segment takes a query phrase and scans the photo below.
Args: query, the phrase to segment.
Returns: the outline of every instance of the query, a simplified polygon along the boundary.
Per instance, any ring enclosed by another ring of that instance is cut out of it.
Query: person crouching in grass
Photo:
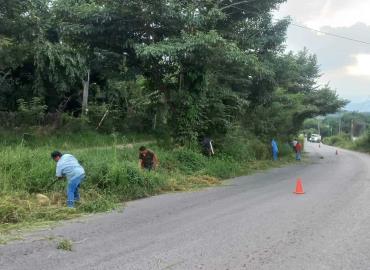
[[[63,154],[59,151],[55,151],[50,154],[52,158],[56,163],[56,175],[59,179],[66,178],[68,182],[67,187],[67,207],[73,208],[75,201],[79,201],[80,197],[79,190],[81,182],[85,179],[85,172],[84,168],[80,165],[78,161],[73,155],[69,154]]]
[[[145,170],[151,171],[152,170],[156,169],[156,168],[158,164],[158,159],[155,153],[144,146],[141,146],[139,149],[139,167]]]

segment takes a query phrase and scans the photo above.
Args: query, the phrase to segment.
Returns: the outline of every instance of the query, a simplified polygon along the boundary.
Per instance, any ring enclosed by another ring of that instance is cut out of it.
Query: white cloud
[[[354,65],[350,65],[346,68],[349,75],[356,76],[370,76],[370,54],[359,54],[352,57],[356,59],[356,63]]]
[[[308,1],[296,0],[288,0],[287,2],[281,5],[280,9],[277,13],[277,17],[292,16],[296,21],[311,27],[319,29],[324,26],[339,27],[348,27],[360,22],[370,25],[370,15],[369,17],[370,4],[370,0],[350,0],[352,1],[344,0],[312,0]]]
[[[323,75],[318,82],[322,84],[330,82],[331,87],[335,88],[340,96],[352,100],[360,100],[370,95],[370,45],[362,44],[347,40],[325,35],[319,35],[312,31],[293,26],[290,26],[288,31],[287,50],[299,51],[305,47],[311,52],[317,55],[319,64]],[[368,14],[370,10],[370,0],[312,0],[308,1],[298,0],[289,0],[274,14],[277,19],[287,16],[292,16],[293,22],[327,32],[360,40],[370,42],[370,17]]]
[[[348,75],[348,71],[346,67],[342,67],[337,69],[328,71],[320,78],[319,83],[324,84],[328,82],[332,88],[334,88],[341,97],[355,101],[359,101],[370,96],[370,76],[365,76],[361,77],[351,76]]]
[[[370,8],[370,1],[347,1],[347,3],[342,6],[337,5],[336,1],[328,1],[324,7],[321,11],[319,15],[306,22],[307,25],[312,27],[319,28],[324,26],[339,27],[350,27],[358,22],[362,22],[370,26],[370,17],[368,15]]]

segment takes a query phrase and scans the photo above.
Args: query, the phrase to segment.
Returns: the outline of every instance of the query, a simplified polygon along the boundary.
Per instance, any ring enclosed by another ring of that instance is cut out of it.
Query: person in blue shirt
[[[50,154],[52,158],[56,163],[56,175],[59,179],[66,178],[68,182],[67,187],[67,206],[73,209],[75,201],[79,201],[80,197],[79,190],[81,182],[85,179],[85,172],[84,168],[80,165],[78,161],[73,155],[69,154],[63,154],[59,151],[55,151]]]
[[[278,158],[278,146],[275,140],[273,138],[271,143],[272,151],[273,159],[275,162]]]

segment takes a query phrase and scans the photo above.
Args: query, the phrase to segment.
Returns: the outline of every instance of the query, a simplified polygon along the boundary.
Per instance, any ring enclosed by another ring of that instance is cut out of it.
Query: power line
[[[362,44],[369,45],[370,45],[370,42],[365,41],[349,37],[332,33],[315,29],[307,26],[301,25],[296,23],[290,22],[290,25],[303,29],[309,30],[312,31],[329,36],[330,36],[346,40]],[[239,7],[233,6],[235,5],[230,5],[231,8],[235,8],[240,10],[243,11],[248,12],[247,10]],[[278,19],[272,18],[272,20],[279,21],[282,19]],[[243,1],[239,3],[236,4],[238,4],[246,2],[250,2],[248,1]]]
[[[304,29],[316,32],[322,34],[335,37],[338,38],[344,39],[346,40],[355,42],[363,44],[370,45],[370,42],[360,40],[345,36],[332,33],[324,31],[319,30],[305,26],[294,23],[289,23],[293,26]]]

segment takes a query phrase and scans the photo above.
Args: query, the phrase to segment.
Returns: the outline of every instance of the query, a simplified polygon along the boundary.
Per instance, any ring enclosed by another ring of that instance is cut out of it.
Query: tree
[[[316,82],[320,75],[316,57],[305,49],[296,54],[284,52],[284,43],[289,20],[273,21],[271,13],[283,0],[242,1],[238,0],[217,1],[148,0],[113,1],[109,0],[46,0],[24,1],[6,1],[0,10],[1,29],[0,44],[0,56],[4,56],[0,64],[1,110],[17,110],[17,100],[22,98],[27,102],[36,96],[45,101],[49,111],[55,110],[64,99],[70,101],[68,109],[75,111],[85,111],[89,102],[98,111],[114,111],[115,129],[144,130],[169,135],[182,144],[195,141],[206,135],[224,138],[231,128],[236,126],[262,137],[277,136],[287,136],[298,131],[305,119],[334,112],[345,104],[329,86],[319,87]],[[92,113],[89,119],[101,118]]]

